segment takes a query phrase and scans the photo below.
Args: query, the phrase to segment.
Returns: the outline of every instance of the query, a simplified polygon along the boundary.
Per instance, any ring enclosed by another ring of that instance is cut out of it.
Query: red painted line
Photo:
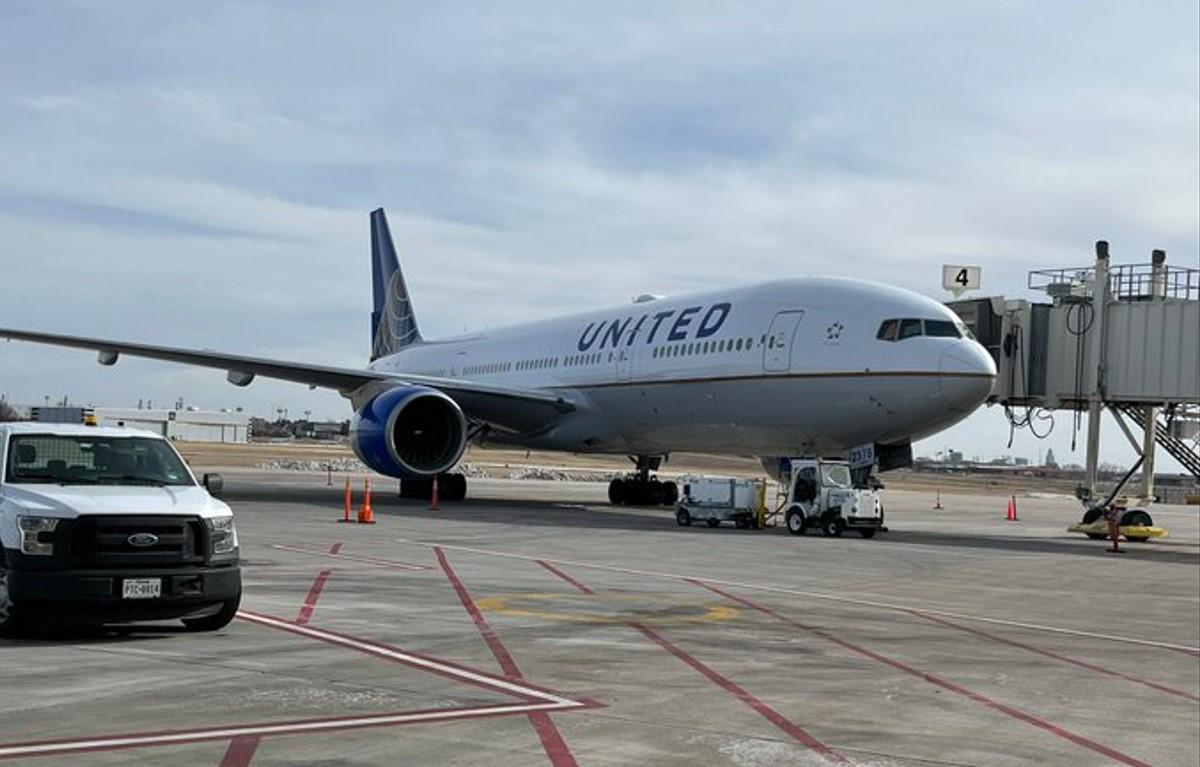
[[[261,740],[260,736],[240,736],[232,739],[219,767],[247,767],[251,762]]]
[[[329,554],[337,555],[339,552],[343,544],[339,541],[332,544],[329,550]]]
[[[729,600],[771,616],[778,620],[823,638],[845,649],[922,679],[932,684],[960,695],[1020,721],[1024,722],[1116,761],[1134,767],[1150,767],[1147,763],[1030,714],[955,684],[928,672],[923,671],[835,636],[822,629],[807,625],[783,615],[772,609],[732,594],[700,580],[688,578],[686,581],[709,590]]]
[[[1126,674],[1040,648],[1018,641],[952,622],[936,616],[928,615],[912,609],[911,614],[936,623],[1028,651],[1098,673],[1118,678],[1200,703],[1200,697],[1185,691],[1152,681]]]
[[[629,625],[660,646],[733,696],[797,741],[823,756],[827,760],[836,764],[847,764],[850,762],[844,756],[818,740],[802,728],[794,724],[768,705],[742,687],[667,640],[660,634],[642,624],[634,622]]]
[[[1066,628],[958,613],[909,604],[891,603],[871,599],[857,598],[831,593],[801,590],[765,583],[757,583],[705,578],[686,574],[615,566],[576,560],[546,559],[554,564],[675,581],[697,579],[731,588],[788,595],[852,605],[872,610],[903,611],[914,609],[955,619],[997,625],[1024,630],[1086,638],[1175,651],[1200,656],[1200,649],[1151,640],[1075,630]],[[437,543],[413,539],[397,538],[395,542],[431,548],[440,544],[445,550],[527,561],[536,561],[540,557],[477,547]]]
[[[549,702],[496,704],[472,707],[440,708],[370,714],[361,714],[282,721],[141,733],[132,733],[69,739],[0,744],[0,761],[13,759],[184,745],[219,740],[259,739],[263,737],[336,732],[349,730],[507,716],[531,713],[531,709],[555,709],[557,704]]]
[[[378,641],[365,639],[307,625],[301,626],[284,618],[240,610],[236,616],[242,620],[358,652],[451,679],[509,695],[525,701],[568,700],[557,692],[524,680],[519,681],[520,690],[513,689],[513,681],[501,676],[474,668],[404,649]],[[587,703],[587,707],[597,707],[596,703]],[[584,701],[573,701],[582,705]]]
[[[474,602],[466,588],[451,566],[441,547],[434,547],[433,551],[441,568],[450,582],[463,606],[506,675],[516,680],[523,681],[523,676],[512,657]],[[527,714],[535,730],[553,767],[578,767],[575,758],[550,717],[544,711]]]
[[[286,551],[325,557],[329,557],[372,565],[377,567],[400,570],[415,571],[431,569],[426,566],[393,560],[389,560],[366,556],[345,554],[333,550],[327,551],[280,544],[268,544],[270,548]]]
[[[594,591],[578,580],[544,560],[536,560],[537,564],[571,585],[584,594],[594,594]]]
[[[212,726],[191,729],[119,734],[13,743],[0,743],[0,760],[178,745],[214,741],[231,741],[230,752],[238,740],[301,734],[318,734],[345,730],[515,715],[596,708],[599,703],[569,699],[527,683],[507,680],[489,673],[371,641],[296,624],[283,618],[239,611],[238,619],[367,654],[450,679],[511,696],[515,702],[477,706],[347,715],[295,720]],[[241,753],[249,746],[242,744],[235,751]]]
[[[316,604],[320,597],[324,587],[332,571],[327,569],[319,572],[315,579],[295,620],[297,624],[303,625],[308,623],[315,609]]]
[[[848,760],[784,717],[765,703],[734,682],[700,661],[666,639],[659,633],[640,623],[630,621],[629,625],[744,703],[791,737],[835,763],[846,764]],[[574,577],[542,560],[536,560],[539,565],[585,594],[595,594],[593,590]]]
[[[1165,648],[1173,651],[1188,655],[1194,657],[1200,657],[1200,650],[1193,650],[1182,647],[1178,647],[1170,646]]]

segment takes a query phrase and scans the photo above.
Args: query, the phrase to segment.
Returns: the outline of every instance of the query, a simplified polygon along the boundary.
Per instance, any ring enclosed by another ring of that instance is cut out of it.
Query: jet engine
[[[461,409],[450,397],[435,389],[419,386],[401,386],[383,392],[373,398],[355,416],[350,429],[351,444],[355,453],[362,462],[379,473],[407,480],[424,479],[447,472],[458,462],[467,445],[467,424]]]

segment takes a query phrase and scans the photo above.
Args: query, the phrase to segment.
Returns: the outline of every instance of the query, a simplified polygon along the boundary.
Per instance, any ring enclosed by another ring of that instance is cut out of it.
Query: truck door
[[[777,313],[771,322],[764,347],[763,367],[765,372],[772,373],[782,373],[789,372],[794,342],[799,322],[804,314],[803,310],[790,310]]]

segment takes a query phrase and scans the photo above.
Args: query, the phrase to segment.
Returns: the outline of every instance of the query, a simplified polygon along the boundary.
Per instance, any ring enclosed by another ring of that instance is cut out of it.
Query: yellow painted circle
[[[504,615],[534,618],[558,622],[597,624],[618,624],[639,623],[649,625],[661,625],[728,621],[740,612],[735,608],[704,600],[682,599],[665,595],[615,593],[600,592],[594,594],[572,593],[518,593],[497,595],[477,600],[476,604],[479,609]]]

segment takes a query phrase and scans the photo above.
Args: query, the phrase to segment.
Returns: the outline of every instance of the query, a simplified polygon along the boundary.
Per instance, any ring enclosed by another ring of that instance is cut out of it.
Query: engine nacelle
[[[376,472],[401,479],[427,478],[448,471],[458,462],[467,445],[467,424],[461,409],[450,397],[432,388],[417,386],[403,386],[385,391],[372,399],[357,413],[351,425],[350,439],[353,450],[361,461]]]

